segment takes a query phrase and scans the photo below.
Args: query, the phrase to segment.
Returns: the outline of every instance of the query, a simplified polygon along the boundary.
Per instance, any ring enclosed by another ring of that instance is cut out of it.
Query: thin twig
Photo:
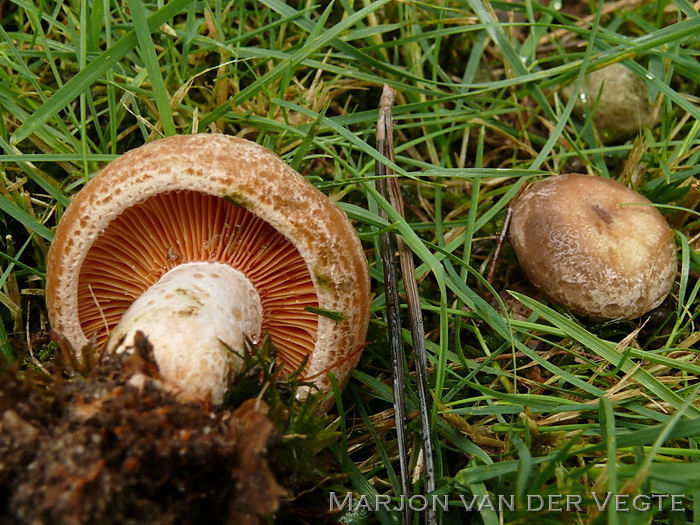
[[[397,245],[395,236],[388,231],[380,233],[380,246],[385,285],[386,311],[391,359],[395,418],[398,447],[402,497],[408,498],[411,490],[406,441],[405,377],[404,366],[404,351],[401,333],[400,305],[396,258]],[[392,146],[391,109],[395,99],[395,93],[385,88],[380,101],[377,128],[377,150],[384,155]],[[383,163],[377,163],[375,171],[378,178],[376,183],[377,189],[382,196],[388,199],[387,179],[388,169]],[[405,504],[401,520],[404,525],[409,524],[411,520],[410,511]],[[381,209],[379,215],[388,220],[387,214]]]
[[[491,265],[490,270],[486,279],[489,284],[493,284],[494,275],[499,261],[500,255],[505,239],[509,226],[510,221],[512,214],[512,208],[508,207],[505,220],[501,231]]]
[[[396,241],[399,254],[401,269],[406,295],[409,317],[409,322],[414,351],[423,449],[424,483],[424,490],[428,495],[436,489],[430,417],[430,403],[427,354],[425,346],[425,333],[412,253],[401,237],[397,237]],[[391,111],[396,95],[390,87],[385,86],[379,110],[379,125],[385,128],[384,147],[379,151],[394,163],[393,132]],[[389,200],[393,208],[403,217],[404,213],[404,206],[397,178],[391,177],[384,181],[387,186]],[[435,511],[429,505],[425,517],[426,523],[432,524],[437,522]],[[383,169],[386,175],[393,175],[392,171],[384,165]]]

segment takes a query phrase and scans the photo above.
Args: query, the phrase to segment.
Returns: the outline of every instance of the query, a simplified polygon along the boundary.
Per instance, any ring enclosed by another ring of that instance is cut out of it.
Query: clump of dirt
[[[0,523],[120,523],[232,523],[241,524],[261,522],[278,511],[287,491],[271,467],[270,452],[282,441],[267,404],[261,398],[244,400],[237,408],[211,408],[205,403],[181,403],[160,387],[157,367],[153,360],[150,345],[144,340],[134,354],[109,356],[83,380],[66,380],[56,373],[53,377],[7,367],[0,371]]]

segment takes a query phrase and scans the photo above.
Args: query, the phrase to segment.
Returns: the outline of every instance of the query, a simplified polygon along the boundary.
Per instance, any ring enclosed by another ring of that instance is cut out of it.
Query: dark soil
[[[150,346],[146,340],[137,353],[109,357],[85,379],[65,379],[65,374],[42,375],[5,366],[0,372],[0,523],[77,524],[184,523],[258,523],[277,512],[286,493],[270,467],[268,449],[279,440],[279,435],[268,414],[268,406],[263,400],[249,399],[235,409],[213,409],[205,403],[181,403],[159,386],[158,371],[151,357]]]

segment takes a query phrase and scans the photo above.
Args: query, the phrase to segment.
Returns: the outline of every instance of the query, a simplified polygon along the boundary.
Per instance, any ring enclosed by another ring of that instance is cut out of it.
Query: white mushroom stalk
[[[160,368],[160,374],[168,379],[169,385],[183,400],[211,398],[212,402],[219,403],[223,400],[233,375],[240,370],[247,340],[256,343],[260,336],[263,314],[259,295],[245,275],[229,266],[221,263],[198,262],[179,265],[168,272],[133,303],[113,330],[107,347],[109,351],[124,352],[133,350],[137,332],[143,333],[153,347],[154,357]]]

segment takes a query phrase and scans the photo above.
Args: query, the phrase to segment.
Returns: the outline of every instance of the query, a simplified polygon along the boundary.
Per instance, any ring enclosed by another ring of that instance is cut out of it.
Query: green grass
[[[57,222],[71,198],[106,163],[127,150],[164,135],[212,131],[242,136],[274,150],[337,203],[353,220],[367,251],[374,292],[369,342],[357,371],[336,407],[344,437],[329,448],[347,477],[334,480],[333,491],[397,496],[401,483],[391,413],[392,399],[379,234],[387,229],[401,236],[414,254],[431,371],[433,453],[438,494],[448,494],[455,508],[438,516],[442,523],[506,523],[700,523],[700,511],[692,500],[700,495],[700,405],[697,401],[700,269],[698,161],[700,157],[700,17],[689,1],[628,2],[612,12],[606,4],[576,3],[573,14],[534,2],[427,1],[243,2],[176,0],[168,1],[0,2],[0,158],[2,174],[0,181],[0,353],[13,360],[30,351],[44,355],[47,324],[42,295],[47,250]],[[675,228],[680,270],[671,296],[648,321],[592,322],[546,302],[525,280],[507,241],[490,283],[487,278],[509,203],[529,179],[570,170],[615,178],[651,198]],[[584,73],[620,62],[646,81],[647,93],[660,112],[660,123],[623,143],[603,144],[590,119],[578,120],[560,92],[566,83],[580,90]],[[685,494],[683,512],[595,512],[591,492]],[[394,115],[396,159],[393,164],[374,148],[378,101],[383,83],[398,91]],[[410,335],[405,322],[409,462],[412,471],[419,470],[421,441]],[[374,187],[376,163],[388,163],[400,177],[408,216],[399,215]],[[586,513],[526,513],[527,495],[582,495]],[[518,509],[457,511],[461,499],[485,494],[514,496]],[[396,523],[400,514],[383,511],[345,515],[346,522]],[[423,481],[416,474],[412,490],[420,495]],[[640,328],[625,347],[620,341]]]

